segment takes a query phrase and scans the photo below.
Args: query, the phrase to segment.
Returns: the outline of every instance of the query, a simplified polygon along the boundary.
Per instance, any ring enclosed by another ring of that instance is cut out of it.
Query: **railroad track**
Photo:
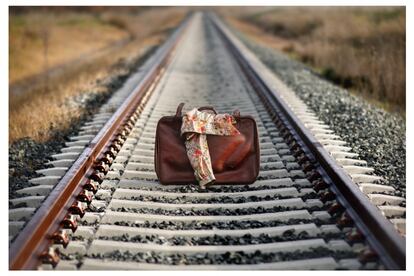
[[[380,181],[362,161],[355,159],[340,139],[333,134],[273,75],[243,46],[215,16],[199,13],[186,19],[166,43],[155,53],[112,106],[118,109],[113,113],[103,110],[68,146],[67,150],[55,158],[54,167],[40,171],[46,176],[32,180],[33,187],[21,192],[22,196],[12,202],[11,211],[16,219],[10,223],[12,231],[10,250],[10,269],[309,269],[405,269],[405,240],[402,236],[405,210],[399,204],[403,199],[388,195],[387,186],[376,183]],[[155,129],[160,117],[173,114],[179,102],[185,102],[187,107],[212,105],[220,112],[230,112],[236,108],[243,114],[250,114],[256,119],[260,136],[261,166],[258,179],[253,185],[214,186],[202,191],[196,185],[180,186],[163,186],[158,183],[153,164]],[[29,203],[26,207],[18,207],[24,202]],[[132,93],[125,93],[135,86]]]

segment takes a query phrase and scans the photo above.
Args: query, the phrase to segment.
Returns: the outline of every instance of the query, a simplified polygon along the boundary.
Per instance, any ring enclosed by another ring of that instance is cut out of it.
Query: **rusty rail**
[[[12,244],[9,250],[9,269],[14,270],[29,269],[36,269],[40,262],[40,255],[45,255],[54,261],[54,252],[49,251],[52,244],[52,237],[57,237],[58,241],[65,246],[65,238],[60,230],[64,220],[72,230],[77,229],[76,221],[72,221],[70,215],[72,210],[81,210],[77,214],[83,216],[78,195],[85,190],[85,184],[89,184],[90,178],[94,179],[93,169],[97,161],[103,156],[105,152],[113,150],[111,143],[123,135],[122,131],[127,131],[131,128],[129,119],[139,107],[138,112],[142,110],[141,104],[149,97],[165,68],[171,60],[173,52],[188,26],[189,16],[187,16],[171,36],[156,52],[150,68],[141,81],[131,94],[113,115],[82,153],[39,208]]]

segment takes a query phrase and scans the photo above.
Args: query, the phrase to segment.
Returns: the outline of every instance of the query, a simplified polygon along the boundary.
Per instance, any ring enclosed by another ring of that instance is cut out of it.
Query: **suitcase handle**
[[[217,114],[217,113],[215,109],[211,106],[205,106],[198,108],[199,111],[208,110],[213,111],[216,116]]]
[[[182,115],[182,109],[185,104],[186,103],[180,103],[177,108],[176,113],[175,117],[176,116],[177,117],[181,117]]]
[[[182,115],[182,110],[185,103],[180,103],[177,108],[176,115],[174,116],[178,117],[181,117]],[[207,110],[213,111],[217,116],[217,111],[211,106],[203,106],[197,109],[200,111]],[[236,119],[240,118],[240,114],[239,110],[236,109],[233,113],[233,116],[237,118]]]

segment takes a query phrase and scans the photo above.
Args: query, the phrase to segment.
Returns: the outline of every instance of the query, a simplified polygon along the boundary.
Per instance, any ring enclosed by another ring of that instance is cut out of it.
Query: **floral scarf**
[[[213,114],[200,111],[196,108],[195,108],[183,115],[181,130],[181,135],[185,135],[185,144],[189,160],[194,170],[195,176],[201,187],[205,187],[208,184],[215,181],[206,135],[208,134],[226,136],[231,136],[241,134],[234,125],[236,121],[234,117],[228,114]]]

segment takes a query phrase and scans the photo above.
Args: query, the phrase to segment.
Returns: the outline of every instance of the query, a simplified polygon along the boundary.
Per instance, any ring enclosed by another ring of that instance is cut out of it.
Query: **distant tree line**
[[[76,12],[85,13],[99,13],[113,11],[128,13],[128,12],[133,13],[138,13],[147,10],[151,9],[162,8],[163,7],[139,6],[9,6],[9,14],[20,14],[29,13],[33,11],[38,12],[40,11],[56,13]]]

